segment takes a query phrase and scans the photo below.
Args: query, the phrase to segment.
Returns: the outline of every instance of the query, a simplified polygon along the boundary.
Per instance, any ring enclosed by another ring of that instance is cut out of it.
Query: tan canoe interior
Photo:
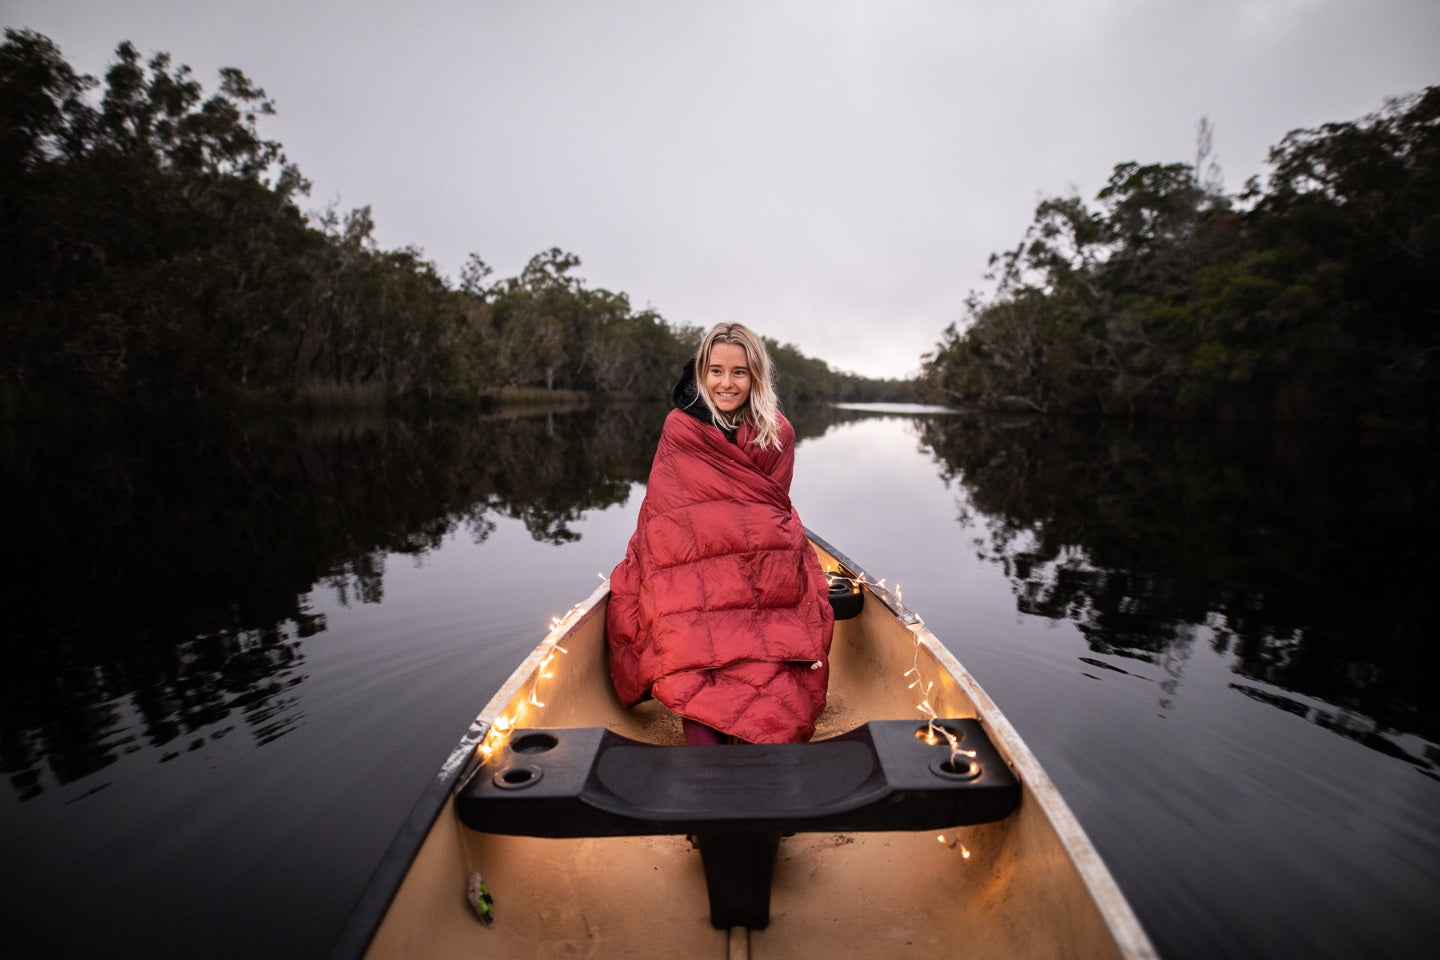
[[[368,956],[388,958],[653,957],[700,958],[1106,957],[1152,955],[1139,929],[1106,920],[1105,911],[1131,916],[1113,886],[1082,874],[1058,837],[1070,829],[1079,837],[1082,863],[1094,854],[1065,809],[1035,795],[1033,779],[1052,789],[1023,747],[1007,750],[1008,725],[996,713],[991,735],[1026,784],[1020,811],[1000,823],[962,828],[953,847],[934,833],[799,834],[782,839],[773,880],[770,926],[760,931],[720,931],[711,927],[699,853],[685,837],[543,839],[480,834],[463,827],[447,803],[373,941]],[[921,623],[907,627],[870,594],[860,617],[835,624],[829,700],[816,739],[836,735],[871,719],[923,719],[911,669],[916,666],[938,716],[990,718],[993,706]],[[611,690],[604,655],[604,597],[577,611],[545,678],[534,675],[541,657],[532,656],[486,711],[508,716],[534,692],[545,707],[527,706],[518,726],[604,726],[631,738],[663,743],[681,743],[678,720],[655,703],[622,711]],[[465,902],[466,879],[472,869],[480,871],[495,902],[494,924],[480,924]]]

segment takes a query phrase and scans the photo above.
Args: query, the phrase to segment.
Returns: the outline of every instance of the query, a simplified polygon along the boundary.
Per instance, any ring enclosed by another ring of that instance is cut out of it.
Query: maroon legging
[[[698,722],[686,717],[681,717],[686,744],[691,746],[708,745],[722,745],[732,742],[728,736],[709,726]]]

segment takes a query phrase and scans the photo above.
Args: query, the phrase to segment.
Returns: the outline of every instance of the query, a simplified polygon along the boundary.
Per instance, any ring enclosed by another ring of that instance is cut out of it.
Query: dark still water
[[[588,594],[624,552],[664,410],[632,408],[462,422],[310,425],[191,438],[79,436],[11,427],[0,447],[0,527],[10,572],[0,588],[5,664],[0,674],[0,927],[21,956],[323,958],[398,825],[479,707],[558,615]],[[1165,957],[1429,957],[1440,936],[1440,710],[1432,675],[1440,537],[1440,467],[1434,445],[1293,429],[1147,428],[856,410],[799,410],[795,502],[808,525],[893,586],[979,679],[1049,770]]]

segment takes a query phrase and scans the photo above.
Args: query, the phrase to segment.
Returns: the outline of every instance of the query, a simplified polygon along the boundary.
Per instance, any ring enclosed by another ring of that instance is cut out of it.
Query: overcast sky
[[[1074,191],[1091,201],[1117,162],[1191,162],[1200,118],[1208,117],[1227,190],[1264,171],[1265,152],[1291,129],[1360,118],[1381,108],[1386,98],[1440,83],[1440,3],[1435,0],[623,0],[245,0],[0,0],[5,27],[30,27],[52,38],[75,69],[101,77],[120,41],[130,39],[144,55],[167,50],[213,92],[220,66],[238,66],[274,100],[279,114],[261,125],[314,184],[306,208],[371,206],[381,247],[416,246],[452,279],[472,251],[506,278],[550,246],[576,253],[587,285],[620,292],[678,324],[740,321],[840,368],[872,376],[907,376],[962,311],[967,292],[984,288],[988,256],[1019,241],[1040,198]]]

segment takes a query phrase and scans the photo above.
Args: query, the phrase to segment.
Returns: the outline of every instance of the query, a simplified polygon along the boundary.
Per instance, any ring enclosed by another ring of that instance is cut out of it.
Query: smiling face
[[[737,344],[725,343],[714,343],[711,349],[703,376],[703,385],[716,407],[724,414],[732,414],[744,406],[749,397],[751,388],[751,372],[745,348]]]

